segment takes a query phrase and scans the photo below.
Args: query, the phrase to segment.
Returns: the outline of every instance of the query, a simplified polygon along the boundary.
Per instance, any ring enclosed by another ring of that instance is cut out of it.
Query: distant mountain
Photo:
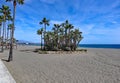
[[[32,43],[32,42],[24,40],[18,40],[18,43]]]
[[[40,45],[40,43],[34,43],[29,41],[23,40],[18,40],[18,44],[22,44],[31,45]]]

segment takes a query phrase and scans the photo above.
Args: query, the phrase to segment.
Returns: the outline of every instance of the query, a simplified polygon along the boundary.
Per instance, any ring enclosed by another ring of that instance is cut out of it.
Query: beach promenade
[[[3,61],[3,62],[6,66],[13,77],[15,79],[16,83],[120,83],[120,49],[97,49],[89,48],[87,53],[73,54],[38,54],[31,51],[34,49],[39,47],[31,46],[18,46],[18,49],[14,49],[14,56],[13,61],[9,62]],[[6,52],[0,54],[0,58],[1,58],[4,60],[6,60],[8,56],[8,51],[4,51]]]
[[[17,83],[15,81],[9,72],[6,67],[0,59],[0,83]]]

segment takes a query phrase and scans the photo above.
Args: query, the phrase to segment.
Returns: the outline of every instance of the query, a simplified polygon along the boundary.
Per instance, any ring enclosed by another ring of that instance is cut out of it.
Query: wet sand
[[[120,49],[97,49],[89,48],[87,53],[73,54],[38,54],[31,51],[32,50],[39,47],[31,46],[19,46],[18,49],[14,49],[14,56],[13,61],[8,63],[8,62],[3,61],[6,66],[13,77],[16,81],[18,83],[120,83]],[[5,53],[0,53],[0,57],[5,59],[6,60],[8,56],[8,51],[3,52]]]

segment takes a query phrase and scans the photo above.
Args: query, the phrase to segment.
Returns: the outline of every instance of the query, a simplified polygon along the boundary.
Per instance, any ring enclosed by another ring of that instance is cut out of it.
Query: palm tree
[[[78,30],[80,29],[75,29],[73,33],[74,33],[73,36],[73,40],[74,50],[76,50],[77,46],[83,37],[80,35],[83,33]]]
[[[75,27],[71,24],[69,24],[68,33],[68,44],[70,47],[70,40],[71,42],[70,38],[71,30],[72,29]]]
[[[2,22],[0,22],[0,37],[1,39],[1,34]]]
[[[4,41],[4,36],[5,38],[5,42],[6,40],[6,20],[8,16],[10,16],[11,13],[9,12],[11,11],[8,6],[2,5],[2,8],[0,8],[0,11],[3,15],[3,31],[2,44]],[[2,50],[1,50],[3,53],[3,43],[2,46]],[[5,33],[5,34],[4,35],[4,33]]]
[[[41,51],[42,49],[42,38],[43,28],[40,29],[36,32],[38,33],[36,34],[41,35]]]
[[[65,29],[65,46],[68,47],[69,43],[69,35],[68,34],[73,27],[72,24],[71,25],[67,19],[64,24],[63,22],[63,26]]]
[[[45,38],[46,30],[46,26],[49,26],[49,20],[48,20],[44,17],[42,21],[38,23],[41,25],[42,23],[44,26],[44,49],[45,51],[45,46],[47,42]]]
[[[11,2],[12,1],[13,3],[13,27],[11,33],[12,33],[11,36],[10,48],[9,55],[8,62],[11,61],[12,61],[13,57],[13,44],[14,32],[15,24],[15,20],[16,8],[17,3],[21,5],[24,4],[24,0],[11,0],[6,0],[7,3],[8,1]]]
[[[8,23],[11,21],[12,23],[13,19],[11,16],[8,16],[7,18],[8,22],[7,33],[7,39],[8,41],[9,30],[12,29],[13,25],[13,24]]]
[[[6,26],[7,22],[5,25],[5,43],[8,43],[7,42],[7,27]],[[11,20],[10,11],[7,15],[6,20],[7,21],[9,22]],[[8,44],[6,44],[6,45],[7,45]]]
[[[54,24],[53,31],[54,29],[55,41],[57,49],[58,47],[58,41],[59,37],[58,39],[59,35],[58,37],[60,26],[59,24]]]
[[[2,32],[1,33],[2,29],[1,31],[2,28],[3,16],[0,16],[0,39],[2,36],[1,34]]]
[[[59,47],[61,48],[63,46],[64,42],[64,28],[62,26],[59,30],[60,34],[59,35],[60,40],[59,38]]]
[[[69,45],[71,49],[72,51],[73,49],[73,44],[74,32],[72,29],[69,34]]]
[[[11,25],[13,25],[8,23],[13,20],[11,16],[8,16],[6,20],[8,21],[7,25],[8,24],[6,32],[5,31],[6,37],[6,50],[7,48],[8,44],[9,40],[8,42],[9,30],[11,29]]]
[[[13,26],[13,24],[8,24],[7,33],[7,39],[8,41],[9,37],[11,37],[11,30]],[[10,31],[10,35],[9,34]]]
[[[55,50],[55,43],[56,45],[55,40],[55,36],[54,32],[52,32],[48,31],[48,33],[47,31],[45,37],[46,41],[48,41],[46,44],[46,50]]]
[[[0,47],[1,45],[1,41],[2,39],[1,34],[2,22],[1,15],[0,17]]]

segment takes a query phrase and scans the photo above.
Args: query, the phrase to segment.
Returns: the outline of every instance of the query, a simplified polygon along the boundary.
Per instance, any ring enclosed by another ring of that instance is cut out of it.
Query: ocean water
[[[120,44],[80,44],[79,47],[90,48],[109,48],[120,49]]]
[[[79,47],[90,48],[109,48],[120,49],[120,44],[79,44],[78,48]],[[32,44],[34,43],[30,44],[27,45],[35,46],[41,46],[41,44],[37,43]]]

